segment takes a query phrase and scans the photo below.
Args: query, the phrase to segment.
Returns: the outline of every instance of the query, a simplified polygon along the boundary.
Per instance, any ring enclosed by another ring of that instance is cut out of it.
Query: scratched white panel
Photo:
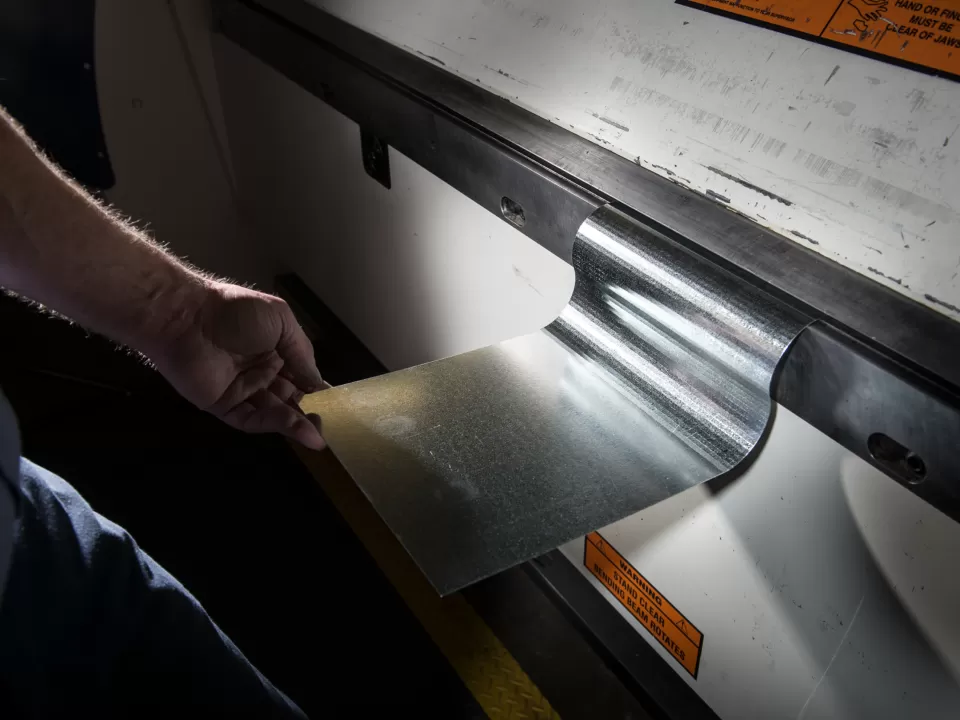
[[[960,189],[960,85],[662,0],[364,0],[312,0],[346,20],[423,56],[694,190],[711,195],[757,221],[954,318],[960,318],[960,240],[957,235]]]
[[[731,483],[712,483],[691,489],[599,532],[704,634],[698,678],[694,681],[583,567],[583,539],[563,546],[563,552],[636,629],[723,719],[763,718],[768,720],[954,718],[960,701],[960,623],[956,609],[960,601],[960,581],[953,569],[960,544],[960,526],[783,408],[778,408],[770,435],[752,467]]]

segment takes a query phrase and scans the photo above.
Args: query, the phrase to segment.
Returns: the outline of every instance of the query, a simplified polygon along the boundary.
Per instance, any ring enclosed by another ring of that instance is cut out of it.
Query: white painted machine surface
[[[960,137],[950,143],[960,123],[960,86],[955,83],[662,0],[473,0],[451,3],[440,0],[312,0],[316,5],[450,70],[698,192],[722,195],[736,211],[955,318],[960,318],[960,249],[957,244],[960,173]]]
[[[780,407],[772,431],[753,467],[725,488],[697,487],[604,529],[599,533],[704,634],[697,678],[693,679],[621,604],[612,603],[722,718],[955,718],[960,697],[960,581],[953,567],[960,541],[960,527]],[[584,540],[565,545],[562,552],[609,598],[609,592],[584,566]]]
[[[960,137],[950,142],[960,120],[960,85],[666,2],[508,0],[327,2],[316,3],[357,25],[422,55],[695,190],[720,194],[739,212],[949,315],[960,316],[960,245],[957,240]],[[564,545],[563,553],[722,718],[951,718],[960,715],[960,526],[783,408],[778,408],[768,439],[749,470],[733,480],[702,485],[606,528],[599,533],[703,634],[695,679],[584,566],[584,539]],[[215,39],[218,77],[238,185],[262,237],[269,237],[282,265],[296,271],[390,369],[397,369],[477,348],[545,326],[567,302],[573,283],[571,268],[403,156],[391,154],[392,190],[383,188],[363,173],[357,125],[222,38]]]

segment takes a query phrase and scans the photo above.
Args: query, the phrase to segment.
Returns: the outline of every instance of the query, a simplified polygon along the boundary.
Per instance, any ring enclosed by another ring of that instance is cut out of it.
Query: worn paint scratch
[[[728,204],[731,202],[729,198],[718,193],[710,189],[706,189],[706,195],[721,202]]]
[[[862,595],[861,599],[853,615],[851,620],[826,668],[798,713],[797,720],[802,720],[810,702],[816,694],[820,686],[830,670],[835,661],[844,647],[848,636],[859,614],[865,599],[865,595]]]
[[[830,82],[840,69],[840,65],[836,65],[827,78],[824,83],[824,87]]]
[[[925,91],[915,88],[908,93],[907,98],[908,100],[912,101],[911,112],[915,112],[923,107],[926,103],[926,96]]]
[[[897,153],[911,152],[916,149],[916,141],[909,138],[900,137],[892,132],[880,127],[867,128],[865,132],[861,131],[866,137],[872,140],[874,144],[886,148],[891,148]]]
[[[515,276],[531,288],[534,292],[543,297],[542,293],[530,279],[530,278],[523,273],[521,269],[514,265],[513,270]]]
[[[677,115],[688,119],[697,125],[709,127],[714,134],[742,144],[749,143],[751,150],[758,150],[775,158],[779,157],[787,146],[786,142],[741,123],[726,118],[697,106],[687,103],[648,87],[641,87],[632,91],[631,98],[649,105],[671,111]]]
[[[792,201],[775,194],[756,185],[748,182],[712,166],[705,166],[707,170],[723,177],[760,194],[788,206],[793,205]]]
[[[418,50],[416,52],[420,55],[442,66],[446,66],[446,63],[434,56],[424,53]]]
[[[850,101],[845,100],[836,102],[833,104],[833,108],[837,114],[848,118],[856,107],[856,104]]]
[[[668,175],[668,176],[673,177],[677,174],[673,172],[673,171],[667,168],[660,165],[652,164],[651,167],[660,170]],[[639,157],[637,160],[639,161]]]
[[[814,245],[818,245],[821,244],[817,241],[804,234],[794,230],[790,230],[791,234],[804,240]]]
[[[866,176],[861,184],[862,190],[867,197],[874,198],[919,217],[930,217],[948,222],[956,222],[957,212],[950,207],[935,202],[912,192],[883,181],[876,177]]]
[[[959,124],[949,136],[945,138],[943,145],[943,147],[947,147],[947,146],[949,142],[957,132],[959,129],[960,131],[960,126]]]
[[[792,160],[823,180],[842,187],[859,187],[866,196],[919,217],[948,222],[956,222],[958,215],[957,210],[928,199],[905,189],[883,181],[877,177],[867,175],[856,169],[804,150],[798,150]]]
[[[539,87],[532,84],[501,69],[492,67],[484,64],[485,68],[517,83],[528,87],[532,86],[535,87]]]
[[[945,308],[955,313],[960,314],[960,307],[951,303],[943,301],[930,294],[925,294],[924,296],[928,301],[937,305]]]
[[[629,132],[630,128],[607,117],[601,115],[597,113],[588,111],[588,114],[595,118],[616,128],[624,132]]]
[[[899,278],[887,275],[881,271],[876,268],[868,266],[867,269],[870,272],[886,279],[899,285],[903,286],[903,282],[901,278]]]

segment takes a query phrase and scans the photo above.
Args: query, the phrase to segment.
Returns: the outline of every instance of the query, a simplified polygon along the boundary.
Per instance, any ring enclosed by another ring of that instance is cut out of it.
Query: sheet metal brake
[[[608,204],[582,222],[574,244],[575,290],[559,318],[543,330],[479,350],[319,393],[305,400],[306,409],[320,413],[330,447],[437,590],[448,594],[738,467],[758,447],[772,411],[772,382],[785,351],[810,320],[776,299]]]

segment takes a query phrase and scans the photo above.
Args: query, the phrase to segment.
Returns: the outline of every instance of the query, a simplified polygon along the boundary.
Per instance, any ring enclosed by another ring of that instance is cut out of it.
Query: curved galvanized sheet
[[[792,310],[642,225],[609,205],[596,210],[580,227],[573,251],[577,282],[571,301],[547,329],[574,351],[591,361],[660,424],[671,429],[689,446],[722,473],[738,463],[753,448],[765,428],[770,408],[771,381],[779,361],[788,346],[807,321]]]
[[[766,294],[608,205],[582,223],[573,249],[577,281],[571,302],[547,329],[480,350],[319,393],[304,400],[304,409],[320,413],[330,447],[440,594],[450,593],[737,467],[760,441],[771,411],[770,386],[782,355],[808,320]]]

